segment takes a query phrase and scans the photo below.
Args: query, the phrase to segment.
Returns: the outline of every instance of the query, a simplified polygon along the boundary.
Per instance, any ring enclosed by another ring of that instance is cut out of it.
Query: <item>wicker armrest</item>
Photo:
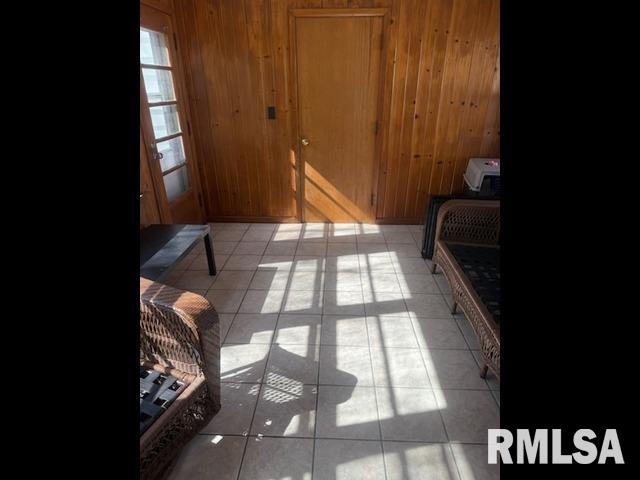
[[[179,290],[165,285],[140,278],[140,339],[141,359],[190,374],[205,377],[213,395],[219,390],[220,370],[220,342],[219,319],[215,310],[205,298],[193,293]]]
[[[435,240],[463,243],[489,245],[496,245],[499,239],[500,231],[500,200],[494,200],[456,199],[445,202],[439,209],[437,218]]]

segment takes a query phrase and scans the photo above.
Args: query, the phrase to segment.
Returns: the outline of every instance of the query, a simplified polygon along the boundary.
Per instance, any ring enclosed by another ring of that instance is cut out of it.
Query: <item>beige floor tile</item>
[[[307,344],[319,344],[321,332],[321,315],[317,314],[286,314],[284,313],[279,316],[275,338],[275,342],[283,345],[290,344],[296,344],[300,345]]]
[[[319,360],[319,345],[284,345],[274,344],[271,348],[266,373],[266,382],[272,384],[285,382],[288,383],[317,384]]]
[[[187,290],[196,289],[201,290],[210,288],[216,278],[209,275],[208,271],[191,270],[187,270],[173,283],[177,288]]]
[[[444,317],[449,318],[451,315],[449,306],[446,303],[443,296],[438,294],[404,293],[404,297],[407,308],[411,315],[417,317]]]
[[[461,480],[499,480],[500,476],[500,464],[494,465],[487,462],[487,445],[457,444],[451,444],[451,448],[459,470]]]
[[[457,323],[452,317],[447,318],[445,317],[428,318],[422,317],[413,317],[412,321],[418,344],[421,349],[467,349],[468,347]]]
[[[236,313],[242,301],[246,291],[238,290],[209,290],[206,295],[207,300],[209,300],[218,313]]]
[[[389,252],[381,252],[379,253],[373,253],[359,254],[360,269],[365,272],[395,273],[395,268],[390,255]]]
[[[233,320],[236,314],[230,313],[222,313],[218,312],[219,319],[220,323],[220,333],[221,343],[223,343],[226,336],[229,330]]]
[[[240,313],[237,314],[225,339],[225,343],[255,343],[270,344],[273,338],[278,317],[278,314],[246,314]]]
[[[282,313],[299,314],[322,314],[323,296],[323,291],[295,290],[289,290],[285,293],[281,311]]]
[[[266,255],[294,255],[298,244],[297,240],[278,240],[269,242],[264,253]],[[292,233],[291,231],[286,233]]]
[[[360,254],[371,254],[384,253],[389,251],[388,245],[383,242],[381,243],[361,243],[357,244],[357,252]]]
[[[454,315],[454,319],[459,326],[468,345],[471,350],[479,350],[480,347],[477,336],[475,332],[469,322],[463,314]]]
[[[444,421],[449,438],[451,442],[473,443],[487,443],[487,430],[491,428],[499,428],[500,424],[499,417],[499,408],[490,392],[477,390],[434,390]]]
[[[234,254],[229,256],[223,268],[226,270],[256,270],[260,263],[261,259],[261,255],[249,255],[247,254],[239,255]]]
[[[250,271],[244,271],[224,270],[219,272],[210,288],[213,290],[246,290],[249,286],[254,272]]]
[[[398,278],[402,292],[408,294],[439,294],[441,293],[435,280],[434,281],[434,276],[426,274],[400,274]]]
[[[213,245],[213,249],[215,253],[225,254],[228,255],[232,254],[238,242],[234,241],[215,241],[214,239]]]
[[[346,346],[334,346],[322,345],[320,351],[320,362],[319,383],[325,385],[366,386],[374,386],[371,361],[368,347]]]
[[[339,272],[329,271],[325,274],[324,290],[329,291],[345,291],[362,292],[362,283],[360,273],[356,272],[343,271]]]
[[[261,386],[260,384],[240,383],[222,383],[220,388],[221,390],[221,408],[209,424],[204,427],[199,433],[206,434],[241,435],[248,435]]]
[[[358,232],[356,235],[356,240],[358,245],[366,243],[386,243],[383,234],[374,232],[367,233],[367,232],[362,233]]]
[[[317,439],[315,443],[315,452],[313,476],[314,480],[385,480],[384,461],[380,442],[371,441],[349,440]]]
[[[201,255],[196,255],[188,266],[188,270],[194,270],[207,271],[209,270],[207,257],[205,253]],[[221,265],[224,263],[224,259],[225,255],[219,254],[214,253],[214,257],[216,265],[216,269],[219,270],[221,269]]]
[[[405,297],[400,293],[373,292],[366,290],[364,292],[365,311],[367,316],[384,315],[400,317],[408,317],[407,307],[405,301]],[[364,283],[366,277],[363,275],[363,281]]]
[[[281,271],[291,270],[294,264],[293,259],[294,259],[293,255],[264,255],[261,259],[258,266],[258,270],[273,271]]]
[[[332,291],[328,290],[324,292],[324,309],[322,313],[332,315],[364,315],[365,311],[364,309],[362,292],[354,291]]]
[[[451,295],[451,289],[449,284],[444,274],[440,273],[439,274],[433,275],[433,277],[439,288],[442,294],[447,295]]]
[[[348,255],[326,256],[325,269],[328,272],[354,272],[356,273],[360,271],[359,255],[355,254],[346,254]]]
[[[267,480],[282,479],[311,480],[313,452],[313,439],[250,437],[248,442],[240,474],[239,480]]]
[[[387,478],[392,479],[433,480],[459,480],[456,465],[450,445],[445,443],[435,444],[407,442],[393,442],[385,441],[383,444]]]
[[[376,390],[378,410],[383,440],[415,441],[432,442],[447,442],[447,437],[440,412],[440,408],[432,390],[426,389],[400,388],[387,388],[377,387]]]
[[[336,256],[351,255],[356,255],[357,253],[355,239],[353,243],[334,243],[330,240],[327,249],[327,256],[338,257]]]
[[[324,256],[311,256],[307,255],[303,256],[297,254],[294,258],[294,263],[293,270],[297,272],[302,271],[323,271],[325,268],[325,260],[326,260]]]
[[[289,383],[277,385],[263,385],[261,391],[251,429],[251,435],[260,434],[270,436],[289,436],[313,438],[315,427],[315,417],[317,386],[305,386],[299,383]]]
[[[389,244],[397,243],[398,244],[408,244],[415,245],[414,239],[410,232],[406,231],[397,231],[395,232],[382,232],[386,242]]]
[[[320,270],[316,271],[294,271],[291,275],[290,280],[288,285],[288,289],[293,290],[322,290],[324,282],[324,272]]]
[[[421,257],[421,253],[418,247],[414,243],[410,243],[405,244],[401,243],[387,243],[388,249],[393,259],[406,258],[417,258]]]
[[[337,315],[323,315],[322,322],[322,327],[321,344],[326,345],[369,346],[366,322],[366,318],[363,316]]]
[[[257,270],[254,275],[249,286],[249,289],[254,290],[285,290],[288,286],[290,271],[288,270],[275,270],[271,271],[265,270]]]
[[[227,229],[214,232],[214,242],[237,242],[241,240],[244,234],[244,230],[228,230]]]
[[[276,231],[271,238],[272,242],[292,241],[296,241],[301,238],[302,234],[301,230],[294,230],[292,231]]]
[[[265,251],[267,245],[267,241],[244,241],[244,240],[238,243],[233,253],[235,255],[262,255]]]
[[[248,290],[239,308],[239,313],[251,313],[272,314],[276,314],[280,311],[285,293],[283,290]]]
[[[369,387],[335,386],[327,386],[319,385],[318,390],[318,405],[316,435],[319,438],[364,439],[376,440],[380,438],[380,434],[374,389]]]
[[[426,264],[422,258],[399,258],[393,262],[396,273],[401,274],[430,274],[430,271]]]
[[[236,480],[241,464],[247,438],[240,436],[225,436],[221,438],[211,435],[197,435],[183,448],[169,477],[172,480],[201,480],[210,479],[214,476],[220,480]]]
[[[364,291],[370,291],[376,293],[401,293],[401,290],[397,275],[394,273],[381,273],[376,272],[373,274],[370,272],[362,272],[362,283]]]
[[[308,242],[303,239],[298,244],[297,249],[295,255],[300,256],[319,256],[323,257],[326,255],[327,247],[326,242],[322,242],[318,241]]]
[[[400,348],[389,348],[371,347],[371,351],[374,379],[376,386],[414,387],[427,388],[431,386],[427,372],[422,359],[421,354],[419,349]]]
[[[221,347],[221,382],[229,382],[258,383],[263,379],[270,346],[266,344],[228,344]]]
[[[355,247],[356,243],[356,235],[354,232],[340,231],[338,232],[330,233],[328,239],[329,245],[334,244],[339,244],[344,245],[349,244]]]
[[[431,384],[435,388],[448,389],[452,388],[461,389],[488,389],[487,383],[479,375],[479,368],[473,356],[469,350],[442,350],[435,349],[431,350],[422,350],[423,356]]]
[[[390,315],[385,315],[377,316],[367,316],[367,327],[370,345],[380,347],[406,347],[417,348],[418,346],[411,321],[408,317],[394,317]]]
[[[255,229],[251,226],[247,231],[242,238],[242,241],[247,242],[268,242],[271,238],[273,234],[273,230],[267,229]]]

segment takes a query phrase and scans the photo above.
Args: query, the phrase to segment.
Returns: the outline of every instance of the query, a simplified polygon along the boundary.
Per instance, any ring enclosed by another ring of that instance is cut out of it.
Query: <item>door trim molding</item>
[[[352,8],[330,9],[295,9],[289,9],[289,68],[288,83],[291,94],[291,135],[292,141],[291,150],[295,155],[295,169],[297,208],[297,216],[300,222],[305,222],[304,213],[304,201],[305,197],[303,173],[304,169],[304,162],[301,155],[300,142],[300,128],[298,82],[296,18],[345,17],[383,17],[379,81],[379,86],[377,104],[377,115],[381,127],[376,134],[374,156],[374,163],[377,167],[374,176],[372,191],[376,199],[376,205],[370,222],[375,223],[378,216],[378,186],[380,175],[382,152],[382,144],[381,140],[385,132],[383,114],[384,96],[386,89],[386,78],[388,57],[387,52],[387,40],[389,33],[389,8]]]

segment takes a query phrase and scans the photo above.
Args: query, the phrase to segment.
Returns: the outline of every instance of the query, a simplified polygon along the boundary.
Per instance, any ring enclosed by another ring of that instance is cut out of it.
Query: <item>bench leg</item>
[[[207,259],[209,274],[212,276],[216,275],[217,271],[210,237],[209,234],[204,236],[204,241]]]
[[[457,312],[457,308],[458,304],[454,301],[453,300],[453,304],[451,308],[451,312],[452,314],[456,314]]]
[[[484,379],[486,378],[488,370],[488,365],[485,363],[484,363],[480,370],[480,377]]]

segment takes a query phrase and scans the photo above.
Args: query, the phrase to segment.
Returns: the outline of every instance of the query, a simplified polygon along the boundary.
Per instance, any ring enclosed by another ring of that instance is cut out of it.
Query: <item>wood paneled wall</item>
[[[201,180],[206,198],[206,209],[209,220],[227,218],[295,220],[296,216],[294,117],[290,113],[288,9],[293,8],[336,8],[385,7],[391,9],[384,41],[384,58],[392,80],[384,86],[383,108],[380,114],[382,139],[376,216],[380,222],[421,222],[430,195],[461,191],[462,175],[469,157],[499,157],[499,0],[176,0],[175,11],[191,102]],[[266,110],[269,105],[277,106],[277,120],[267,120]]]

